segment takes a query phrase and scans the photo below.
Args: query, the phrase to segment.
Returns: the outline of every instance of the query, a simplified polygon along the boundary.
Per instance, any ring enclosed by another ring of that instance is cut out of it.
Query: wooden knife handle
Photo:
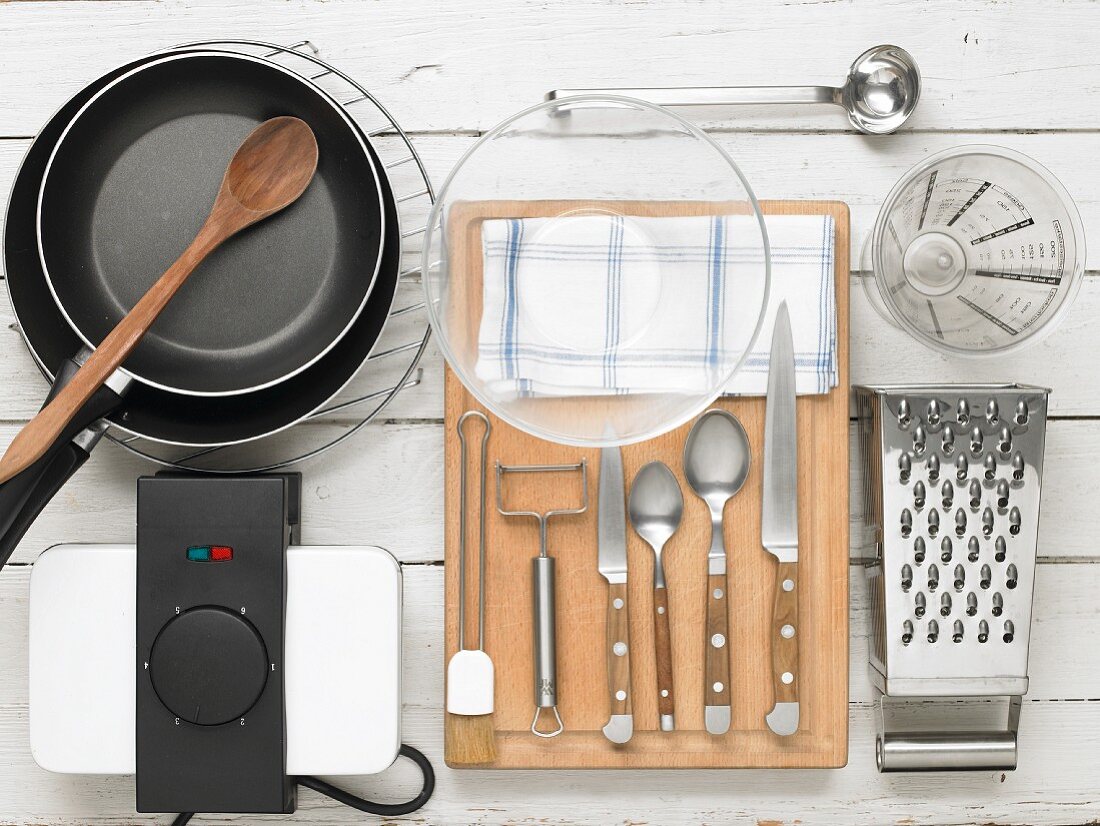
[[[607,619],[607,645],[608,675],[612,715],[632,715],[632,707],[629,638],[628,590],[626,583],[609,585],[609,593]]]
[[[668,604],[668,592],[666,587],[657,587],[654,591],[654,620],[657,686],[658,692],[658,708],[663,730],[672,730],[674,715],[673,673]]]
[[[709,574],[708,585],[706,615],[705,706],[730,706],[729,664],[728,635],[727,579],[725,574]]]
[[[775,698],[775,702],[798,702],[798,638],[800,631],[798,624],[798,613],[797,562],[778,563],[772,623],[772,662]]]

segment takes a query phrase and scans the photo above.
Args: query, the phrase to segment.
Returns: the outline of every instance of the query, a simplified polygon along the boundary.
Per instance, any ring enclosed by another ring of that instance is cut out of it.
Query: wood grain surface
[[[798,734],[783,739],[768,731],[763,717],[773,705],[771,631],[776,562],[760,545],[761,462],[754,463],[743,490],[727,504],[724,520],[728,576],[709,582],[705,565],[710,535],[710,512],[683,479],[681,456],[690,423],[665,435],[622,449],[627,484],[647,461],[662,460],[672,469],[685,493],[685,514],[680,528],[662,554],[667,578],[677,731],[660,732],[653,613],[652,552],[633,531],[628,531],[628,587],[630,592],[634,737],[624,747],[611,744],[600,731],[609,714],[605,649],[607,584],[597,572],[598,452],[540,441],[494,418],[488,461],[514,464],[588,462],[590,501],[586,514],[565,518],[550,529],[550,553],[557,561],[558,698],[566,732],[550,741],[535,738],[527,731],[532,714],[532,598],[527,559],[538,550],[535,526],[502,518],[490,508],[487,520],[486,648],[496,665],[497,760],[489,768],[542,768],[837,767],[847,761],[847,632],[848,464],[847,277],[847,207],[835,202],[763,202],[765,214],[832,214],[836,223],[839,386],[826,395],[798,399],[799,435],[800,544],[809,550],[800,563],[800,667],[803,723]],[[469,347],[480,319],[481,221],[489,217],[541,215],[594,207],[582,202],[483,202],[463,204],[451,217],[452,259],[452,282],[463,285],[455,301],[466,320]],[[722,651],[729,659],[732,724],[728,733],[716,737],[705,732],[706,655],[714,651],[705,617],[708,593],[723,586],[729,644]],[[483,409],[448,370],[445,395],[445,559],[457,549],[458,440],[452,433],[459,417],[468,409]],[[523,490],[510,487],[506,506],[539,510],[574,505],[580,497],[580,479],[533,476]],[[754,455],[762,457],[765,398],[725,398],[716,403],[742,420]],[[446,653],[453,651],[457,638],[457,576],[448,574]],[[629,213],[668,214],[669,205],[619,203],[615,207]],[[729,205],[676,204],[676,214],[709,214]]]

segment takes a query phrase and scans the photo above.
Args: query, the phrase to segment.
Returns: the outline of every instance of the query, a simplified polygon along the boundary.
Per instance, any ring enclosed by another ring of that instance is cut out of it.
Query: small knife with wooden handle
[[[608,582],[607,634],[606,653],[611,710],[610,718],[603,728],[604,735],[613,743],[622,744],[630,740],[633,735],[627,573],[625,489],[621,449],[617,447],[602,448],[598,489],[598,570]]]
[[[767,725],[776,735],[794,735],[799,723],[798,566],[798,485],[797,428],[794,349],[789,312],[785,301],[780,304],[774,327],[771,348],[766,405],[761,532],[763,545],[778,561],[770,636],[775,704],[766,717]]]

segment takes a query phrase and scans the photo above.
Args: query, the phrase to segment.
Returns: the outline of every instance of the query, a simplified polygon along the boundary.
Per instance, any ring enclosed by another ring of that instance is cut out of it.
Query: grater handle
[[[1017,735],[1015,731],[900,732],[885,731],[876,739],[876,761],[879,772],[966,770],[998,771],[1015,770],[1017,766]]]

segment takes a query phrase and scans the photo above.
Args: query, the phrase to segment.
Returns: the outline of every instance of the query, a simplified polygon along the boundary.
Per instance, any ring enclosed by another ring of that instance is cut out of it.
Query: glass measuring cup
[[[1083,278],[1085,247],[1080,216],[1067,191],[1051,173],[1026,155],[997,146],[973,145],[957,147],[932,156],[909,171],[893,188],[878,214],[871,238],[871,277],[862,279],[870,300],[883,315],[935,350],[964,355],[998,354],[1013,350],[1054,328],[1072,303]]]

